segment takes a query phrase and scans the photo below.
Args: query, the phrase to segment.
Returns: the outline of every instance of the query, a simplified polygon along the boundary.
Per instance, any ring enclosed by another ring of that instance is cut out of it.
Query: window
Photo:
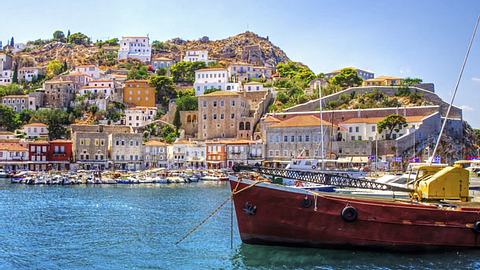
[[[95,139],[94,142],[95,146],[99,146],[99,139]]]
[[[302,142],[302,136],[300,136],[302,135],[298,136],[298,140],[297,138],[298,142]]]
[[[375,132],[376,130],[376,126],[372,126],[371,129],[372,132]]]
[[[231,102],[231,106],[233,106],[234,108],[235,104],[235,100],[232,100]]]
[[[362,136],[358,136],[358,138],[357,136],[358,140],[362,140]]]
[[[349,127],[349,132],[352,133],[353,132],[353,128],[351,127]]]
[[[295,141],[295,135],[294,137],[292,134],[291,139],[290,141],[293,142]]]
[[[231,119],[234,119],[235,118],[235,114],[232,113],[231,115]]]
[[[217,118],[217,114],[213,114],[213,119],[216,120]]]
[[[213,101],[213,107],[216,107],[217,105],[217,101]]]
[[[359,132],[359,127],[357,127],[359,126],[355,127],[355,132]]]
[[[355,140],[355,136],[351,136],[351,140],[354,141]]]
[[[207,115],[205,113],[203,116],[204,121],[205,120],[207,120]]]
[[[310,140],[310,139],[309,135],[305,135],[305,142],[309,142]]]
[[[284,136],[284,142],[288,142],[288,136]]]

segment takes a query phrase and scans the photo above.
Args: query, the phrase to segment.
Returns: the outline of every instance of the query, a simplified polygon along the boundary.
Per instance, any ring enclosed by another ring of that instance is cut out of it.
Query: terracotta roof
[[[141,111],[150,109],[153,110],[158,108],[156,107],[149,107],[138,106],[134,107],[126,109],[127,110],[143,110]]]
[[[48,141],[42,140],[39,140],[35,141],[30,141],[29,144],[37,144],[48,145],[49,143]]]
[[[30,96],[26,95],[8,95],[6,96],[2,97],[4,98],[27,98]]]
[[[70,140],[61,139],[58,139],[50,141],[50,143],[72,143],[72,141]]]
[[[145,142],[145,146],[167,146],[170,144],[167,144],[167,143],[155,140],[152,140]]]
[[[47,125],[42,123],[29,123],[31,124],[27,124],[22,127],[31,127],[29,126],[36,127],[47,127]]]
[[[377,81],[394,80],[399,80],[403,79],[399,77],[387,76],[378,76],[378,77],[366,80],[363,81]]]
[[[198,71],[213,71],[218,70],[227,71],[226,69],[222,67],[223,68],[219,67],[214,67],[216,68],[204,68],[196,70]]]
[[[225,141],[227,145],[228,144],[249,144],[255,141],[243,139],[235,139],[230,141]]]
[[[164,57],[156,57],[158,58],[153,58],[153,61],[157,61],[155,60],[160,61],[174,61],[172,59]]]
[[[265,122],[269,123],[274,122],[280,122],[282,121],[272,116],[268,115],[268,117],[267,115],[264,121]]]
[[[384,117],[371,117],[365,118],[367,117],[361,118],[352,118],[342,122],[341,124],[348,124],[359,123],[374,124],[379,122],[383,120],[386,116]],[[407,123],[416,122],[421,122],[424,117],[425,119],[425,116],[407,116],[405,118],[407,122]]]
[[[113,82],[113,79],[98,79],[96,80],[92,80],[87,83],[102,82]]]
[[[75,72],[71,72],[65,75],[62,75],[62,77],[71,76],[85,76],[90,77],[90,75],[80,72],[74,71]]]
[[[24,147],[17,143],[18,144],[6,144],[0,143],[0,150],[13,151],[28,151],[28,149]]]
[[[239,94],[235,92],[231,91],[216,91],[214,92],[202,95],[199,97],[207,97],[224,96],[239,96]]]
[[[325,126],[326,125],[331,125],[331,123],[324,120],[321,122],[320,118],[312,115],[298,115],[300,116],[295,116],[282,121],[278,123],[274,124],[269,127],[274,128],[295,127],[320,127],[320,123],[321,123]]]

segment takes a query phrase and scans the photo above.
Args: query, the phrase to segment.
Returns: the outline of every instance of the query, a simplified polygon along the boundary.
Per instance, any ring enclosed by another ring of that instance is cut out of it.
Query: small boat
[[[6,178],[10,176],[5,170],[1,169],[0,170],[0,178]]]

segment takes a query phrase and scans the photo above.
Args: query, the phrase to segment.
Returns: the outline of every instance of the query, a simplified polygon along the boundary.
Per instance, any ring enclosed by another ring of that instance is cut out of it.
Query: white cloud
[[[475,110],[473,107],[466,105],[461,105],[460,107],[462,110],[471,112]]]
[[[478,77],[472,77],[472,81],[479,82],[480,82],[480,78]]]

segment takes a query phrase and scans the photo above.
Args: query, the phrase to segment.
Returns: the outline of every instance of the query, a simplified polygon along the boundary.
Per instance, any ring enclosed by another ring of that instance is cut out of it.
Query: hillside
[[[267,38],[261,37],[254,33],[250,32],[246,32],[234,36],[223,39],[210,41],[207,37],[197,40],[191,40],[187,41],[177,38],[162,42],[157,42],[161,46],[154,46],[153,51],[153,57],[167,57],[179,61],[187,49],[207,49],[209,52],[209,57],[223,63],[229,63],[238,61],[247,62],[258,65],[269,65],[276,66],[277,63],[289,60],[285,52],[270,42]],[[52,41],[44,45],[32,45],[23,51],[16,54],[15,59],[19,62],[19,66],[46,65],[48,61],[55,59],[62,61],[67,61],[68,65],[91,64],[96,64],[102,66],[115,66],[117,63],[116,59],[118,46],[110,46],[80,45],[70,44],[54,41]]]

